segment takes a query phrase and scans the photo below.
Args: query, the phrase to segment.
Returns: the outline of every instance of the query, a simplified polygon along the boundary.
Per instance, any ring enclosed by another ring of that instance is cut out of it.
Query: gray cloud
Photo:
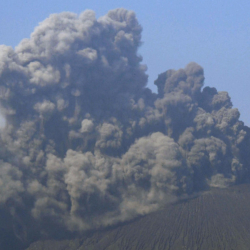
[[[146,86],[147,81],[146,66],[141,64],[142,58],[136,51],[141,44],[141,28],[133,12],[122,9],[115,9],[97,20],[93,11],[88,10],[78,15],[71,13],[53,14],[36,28],[29,39],[25,39],[14,49],[4,45],[0,45],[0,100],[1,110],[6,120],[6,125],[0,134],[0,187],[0,205],[15,218],[30,226],[31,222],[38,224],[37,231],[51,236],[57,231],[51,229],[80,232],[84,230],[106,226],[154,211],[167,203],[211,187],[224,187],[248,180],[249,172],[249,152],[250,135],[249,130],[239,119],[239,111],[233,108],[230,98],[226,92],[219,92],[214,88],[204,87],[204,69],[196,63],[189,63],[184,69],[167,71],[159,75],[155,83],[158,88],[158,94],[152,93]]]

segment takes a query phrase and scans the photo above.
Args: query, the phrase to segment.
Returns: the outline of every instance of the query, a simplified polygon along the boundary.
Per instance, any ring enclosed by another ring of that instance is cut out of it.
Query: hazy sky
[[[241,119],[250,126],[249,108],[250,104],[249,94],[250,72],[249,68],[250,62],[250,17],[249,13],[250,1],[240,0],[202,0],[180,0],[170,1],[156,0],[152,1],[132,0],[123,1],[77,0],[66,1],[51,0],[46,2],[41,0],[28,0],[22,1],[12,0],[2,1],[0,7],[0,44],[15,46],[24,38],[28,38],[36,25],[51,14],[68,11],[79,13],[86,9],[93,9],[98,17],[104,15],[111,9],[122,7],[135,11],[138,19],[143,28],[143,34],[142,39],[144,43],[139,51],[148,67],[149,81],[149,87],[156,90],[153,83],[159,73],[171,68],[177,69],[185,66],[189,61],[194,61],[200,64],[205,70],[205,85],[215,87],[220,91],[228,91],[232,99],[234,106],[238,108],[241,114]]]

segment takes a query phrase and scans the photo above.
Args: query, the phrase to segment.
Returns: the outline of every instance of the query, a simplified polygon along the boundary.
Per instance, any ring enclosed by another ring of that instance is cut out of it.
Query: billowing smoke
[[[184,69],[167,71],[161,74],[155,82],[158,88],[158,95],[145,87],[147,82],[146,66],[141,64],[142,58],[137,52],[141,42],[141,28],[133,12],[122,9],[109,11],[106,16],[96,19],[93,11],[88,10],[80,14],[66,13],[52,15],[37,27],[29,39],[25,39],[14,49],[4,45],[0,46],[0,95],[1,111],[6,120],[6,127],[1,131],[0,170],[0,206],[2,213],[8,214],[12,221],[15,234],[24,240],[29,236],[29,228],[36,229],[43,235],[55,234],[55,227],[68,231],[80,231],[106,226],[157,210],[166,203],[212,187],[224,187],[247,180],[249,173],[249,130],[239,119],[239,111],[233,108],[230,98],[226,92],[218,92],[215,88],[203,87],[204,81],[203,69],[195,63],[188,64]]]

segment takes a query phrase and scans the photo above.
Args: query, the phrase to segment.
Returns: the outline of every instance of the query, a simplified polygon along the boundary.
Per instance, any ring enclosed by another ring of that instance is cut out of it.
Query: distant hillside
[[[39,241],[32,244],[27,250],[111,250],[142,250],[185,250],[196,250],[200,249],[205,250],[235,250],[249,250],[250,240],[250,185],[241,185],[225,189],[214,189],[196,198],[192,199],[176,204],[170,205],[160,211],[150,214],[128,223],[103,231],[98,231],[87,237],[80,239],[60,241]]]

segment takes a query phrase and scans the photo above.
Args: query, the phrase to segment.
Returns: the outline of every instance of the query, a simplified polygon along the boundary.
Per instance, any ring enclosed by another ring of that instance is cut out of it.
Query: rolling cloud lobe
[[[16,236],[27,241],[32,233],[28,227],[34,224],[41,235],[51,235],[54,228],[76,232],[112,225],[158,209],[165,204],[213,187],[222,188],[249,180],[249,155],[250,131],[239,119],[240,113],[233,107],[228,92],[219,92],[214,88],[204,87],[204,75],[203,68],[194,62],[188,64],[184,69],[170,70],[160,74],[155,82],[158,89],[157,95],[146,87],[147,81],[146,66],[142,64],[142,58],[137,52],[140,45],[142,28],[137,20],[134,12],[116,8],[97,20],[93,11],[88,10],[78,15],[71,13],[54,14],[42,22],[34,31],[29,39],[25,39],[14,49],[4,45],[0,45],[0,99],[1,111],[7,122],[0,134],[0,210],[10,216]]]

